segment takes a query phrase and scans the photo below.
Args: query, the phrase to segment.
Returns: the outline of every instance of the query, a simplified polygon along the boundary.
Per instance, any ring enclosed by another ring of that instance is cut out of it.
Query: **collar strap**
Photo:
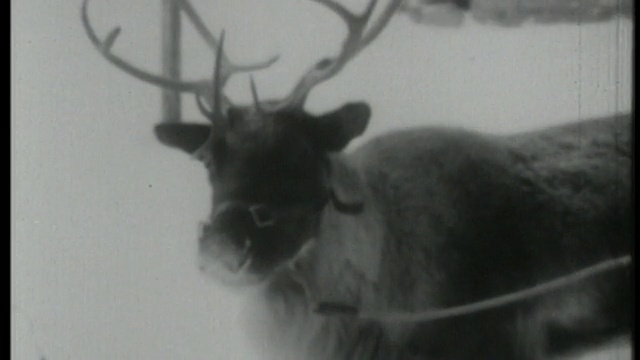
[[[291,205],[284,207],[274,207],[267,204],[261,203],[248,204],[244,205],[252,217],[254,224],[257,228],[265,228],[275,226],[280,218],[288,218],[306,215],[322,210],[329,201],[332,203],[336,210],[342,213],[350,215],[356,215],[364,212],[364,204],[360,202],[352,203],[347,203],[343,202],[337,197],[332,189],[328,189],[327,195],[320,198],[315,201]]]
[[[356,215],[362,213],[364,209],[364,205],[362,202],[348,203],[342,202],[336,195],[333,189],[328,189],[328,197],[331,201],[336,210],[342,213],[352,215]]]

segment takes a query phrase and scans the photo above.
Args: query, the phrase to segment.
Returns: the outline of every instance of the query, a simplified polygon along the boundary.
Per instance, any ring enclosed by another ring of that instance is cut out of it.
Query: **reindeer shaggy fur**
[[[321,215],[321,224],[312,244],[297,257],[294,264],[279,271],[264,289],[264,317],[250,311],[258,338],[271,344],[277,359],[541,359],[572,348],[592,344],[630,330],[631,296],[629,272],[619,270],[522,303],[463,317],[427,323],[381,323],[314,314],[314,301],[325,300],[347,303],[363,309],[416,311],[449,307],[483,299],[531,286],[610,258],[630,253],[632,241],[632,224],[630,186],[630,116],[592,120],[519,135],[493,136],[452,129],[408,129],[374,139],[352,153],[333,156],[334,183],[343,197],[362,200],[365,205],[363,214],[345,215],[328,206]]]

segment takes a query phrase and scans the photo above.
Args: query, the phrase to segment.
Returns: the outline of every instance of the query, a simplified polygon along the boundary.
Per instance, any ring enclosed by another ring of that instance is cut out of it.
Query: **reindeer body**
[[[320,299],[345,303],[380,312],[394,310],[419,311],[449,307],[481,300],[540,283],[607,259],[629,253],[632,242],[630,182],[630,118],[626,116],[582,122],[530,133],[499,137],[452,129],[419,129],[405,130],[375,138],[350,154],[337,157],[343,196],[364,198],[365,210],[360,215],[344,215],[329,206],[323,211],[315,243],[295,260],[295,266],[279,272],[264,290],[267,318],[248,312],[263,328],[255,334],[263,341],[272,345],[277,359],[547,359],[552,352],[565,351],[583,341],[591,342],[630,330],[630,275],[624,271],[604,275],[529,301],[463,317],[426,323],[396,324],[313,314],[313,302]]]
[[[253,332],[265,358],[298,360],[437,359],[541,359],[630,331],[631,295],[628,271],[617,269],[540,296],[466,315],[430,321],[394,321],[379,317],[365,318],[315,313],[317,302],[341,303],[371,313],[403,311],[413,313],[465,305],[529,287],[631,252],[632,237],[630,115],[587,121],[525,134],[495,136],[455,129],[423,128],[404,130],[375,138],[349,154],[341,153],[351,140],[365,131],[372,111],[366,103],[353,102],[319,116],[304,111],[304,102],[313,87],[337,74],[381,32],[403,0],[392,0],[375,12],[376,0],[371,0],[359,15],[334,0],[314,0],[346,22],[347,34],[338,55],[317,61],[282,100],[259,101],[255,83],[250,81],[254,104],[236,107],[222,91],[232,74],[266,68],[278,58],[243,66],[231,62],[223,52],[224,32],[216,40],[187,0],[176,1],[216,54],[213,81],[182,81],[164,78],[132,65],[110,52],[120,28],[116,28],[102,41],[90,25],[86,0],[82,4],[82,22],[89,38],[106,60],[134,77],[162,87],[195,94],[200,109],[211,124],[161,123],[154,129],[161,143],[186,151],[205,163],[213,191],[211,216],[204,223],[198,244],[202,271],[232,286],[259,286],[261,295],[246,314],[252,322],[246,330]]]

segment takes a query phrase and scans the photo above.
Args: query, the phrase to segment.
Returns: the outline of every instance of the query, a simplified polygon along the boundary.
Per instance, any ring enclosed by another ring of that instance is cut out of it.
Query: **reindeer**
[[[89,23],[86,0],[81,10],[86,34],[108,61],[139,79],[177,91],[194,93],[199,107],[211,124],[159,123],[154,131],[160,143],[185,151],[205,163],[213,190],[211,215],[200,231],[199,248],[201,271],[232,287],[255,287],[260,295],[247,313],[253,324],[247,329],[266,344],[265,359],[540,359],[630,332],[632,308],[630,274],[626,269],[632,245],[630,115],[618,115],[508,136],[499,136],[446,127],[405,129],[382,135],[347,153],[343,151],[350,141],[364,132],[372,112],[365,102],[353,102],[318,116],[304,110],[305,99],[313,87],[339,73],[347,63],[378,36],[402,1],[391,0],[374,20],[375,0],[359,15],[330,0],[314,0],[344,20],[349,32],[338,55],[317,62],[284,99],[261,101],[251,78],[252,105],[234,105],[222,90],[232,74],[268,68],[277,58],[249,65],[235,65],[224,55],[224,33],[214,38],[187,0],[178,3],[216,53],[213,81],[177,81],[152,74],[134,66],[109,51],[120,29],[115,29],[102,42]],[[563,284],[539,288],[560,277]]]

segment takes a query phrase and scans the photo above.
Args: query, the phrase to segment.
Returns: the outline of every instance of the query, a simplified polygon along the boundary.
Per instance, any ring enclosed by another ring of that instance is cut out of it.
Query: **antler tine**
[[[360,50],[361,49],[367,46],[377,37],[387,24],[392,16],[399,7],[403,2],[403,0],[393,0],[387,4],[387,6],[376,22],[369,29],[368,33],[363,37]]]
[[[233,74],[240,72],[249,72],[264,69],[269,67],[275,63],[279,58],[279,55],[275,55],[264,61],[251,64],[242,65],[232,63],[226,55],[222,54],[221,61],[222,68],[221,66],[222,73],[220,78],[222,87]],[[218,41],[204,23],[202,19],[195,10],[191,3],[187,0],[177,0],[181,8],[190,20],[196,30],[210,47],[213,51],[218,52],[222,39]]]
[[[196,99],[197,105],[202,114],[206,116],[216,126],[223,118],[223,109],[231,105],[231,103],[223,93],[222,90],[224,86],[222,79],[223,69],[222,59],[224,55],[224,43],[225,33],[223,29],[220,37],[219,48],[216,54],[213,75],[210,86],[210,91],[207,93],[202,93],[196,94]],[[212,110],[207,109],[202,99],[203,96],[207,96],[211,109]]]
[[[254,106],[257,112],[262,113],[263,113],[263,111],[261,107],[257,90],[256,85],[254,79],[252,75],[250,75],[250,85]]]
[[[222,77],[227,74],[223,72],[225,68],[223,62],[224,56],[224,45],[225,33],[223,29],[220,36],[220,40],[216,55],[216,61],[214,69],[213,82],[212,86],[213,88],[213,97],[214,115],[220,120],[222,117],[223,112],[222,109],[222,90],[227,79]]]
[[[212,84],[212,97],[211,102],[213,109],[208,111],[201,100],[202,94],[197,94],[196,97],[197,104],[200,110],[209,120],[212,124],[207,140],[194,152],[193,156],[197,159],[204,162],[207,166],[211,163],[212,157],[210,147],[217,138],[223,137],[225,121],[222,108],[223,104],[223,100],[225,100],[225,104],[229,104],[222,93],[223,84],[221,82],[222,68],[222,59],[224,55],[224,45],[225,33],[223,29],[220,36],[220,40],[218,50],[216,54]]]
[[[340,4],[332,0],[311,0],[316,2],[325,6],[336,13],[340,17],[344,20],[350,31],[361,32],[366,25],[371,15],[377,4],[378,0],[371,0],[368,4],[365,10],[361,15],[357,15],[348,10],[347,8]]]
[[[301,108],[308,94],[313,87],[337,74],[349,61],[375,39],[388,23],[392,15],[404,0],[391,0],[377,20],[365,31],[377,4],[378,0],[371,0],[362,14],[354,14],[345,7],[333,0],[313,0],[329,9],[339,16],[346,24],[348,31],[347,37],[344,41],[340,52],[335,58],[321,60],[305,74],[287,97],[273,106],[274,110],[286,108]]]
[[[208,85],[203,81],[178,81],[150,73],[135,66],[115,55],[110,51],[121,30],[119,26],[110,31],[103,42],[99,39],[89,20],[88,13],[88,4],[89,0],[84,0],[82,6],[82,22],[86,33],[93,45],[98,49],[105,59],[118,68],[138,79],[155,85],[160,87],[182,92],[200,93],[205,92]]]

